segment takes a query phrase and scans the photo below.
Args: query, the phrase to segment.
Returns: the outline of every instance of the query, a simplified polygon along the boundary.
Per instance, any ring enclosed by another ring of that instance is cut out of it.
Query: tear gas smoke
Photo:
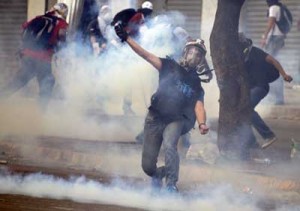
[[[157,195],[149,188],[141,188],[129,185],[120,180],[116,181],[109,185],[102,184],[93,180],[89,180],[84,177],[73,178],[66,180],[48,175],[38,174],[33,174],[23,177],[16,175],[12,176],[4,175],[0,175],[0,193],[5,193],[26,195],[34,197],[38,197],[58,199],[68,199],[79,202],[84,203],[112,204],[122,206],[138,208],[149,210],[224,210],[252,210],[250,211],[261,210],[255,206],[256,199],[240,193],[228,185],[224,185],[217,187],[210,187],[210,190],[204,193],[198,192],[194,192],[189,194],[177,195],[170,195],[166,193],[161,193]]]
[[[109,37],[114,38],[109,44],[111,46],[108,51],[96,58],[87,54],[87,48],[77,40],[69,43],[68,47],[58,54],[54,62],[54,73],[56,77],[56,84],[53,92],[54,97],[51,101],[46,113],[42,113],[37,107],[35,99],[31,98],[23,98],[24,92],[29,91],[32,95],[37,96],[37,84],[35,80],[31,81],[30,84],[12,96],[0,102],[0,111],[2,117],[0,121],[0,130],[2,135],[9,134],[24,135],[44,135],[73,137],[87,139],[97,139],[117,128],[121,134],[128,134],[117,122],[115,126],[111,124],[100,126],[92,117],[85,115],[90,111],[96,111],[100,114],[117,115],[123,115],[122,107],[124,96],[129,95],[132,99],[132,108],[138,116],[144,117],[150,102],[150,97],[156,88],[158,79],[158,74],[156,70],[145,61],[134,53],[127,44],[118,43],[119,40],[111,29]],[[157,55],[163,57],[173,54],[176,49],[172,38],[172,29],[170,20],[177,18],[163,16],[157,16],[148,29],[145,27],[142,31],[142,35],[140,41],[145,48]],[[137,131],[142,128],[139,121],[137,127]]]

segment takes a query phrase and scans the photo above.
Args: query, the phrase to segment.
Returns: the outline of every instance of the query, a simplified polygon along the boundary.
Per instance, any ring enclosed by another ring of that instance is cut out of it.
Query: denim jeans
[[[162,179],[164,177],[166,177],[166,185],[175,185],[178,180],[179,172],[179,156],[177,150],[177,146],[179,139],[182,134],[184,126],[184,121],[174,121],[169,123],[165,123],[161,117],[156,113],[150,110],[147,115],[145,120],[144,131],[144,139],[142,155],[142,167],[145,173],[149,176]],[[157,161],[161,147],[163,145],[164,149],[165,161],[165,166],[157,167]]]
[[[260,101],[268,94],[269,90],[269,88],[267,87],[252,87],[250,91],[250,100],[251,106],[253,109],[252,120],[252,124],[253,126],[261,136],[265,139],[274,137],[275,135],[263,120],[259,114],[255,111],[255,108]]]
[[[284,47],[285,43],[285,36],[283,35],[271,35],[271,37],[270,37],[268,42],[266,46],[266,51],[271,55],[274,57],[278,57],[277,56],[280,50]]]

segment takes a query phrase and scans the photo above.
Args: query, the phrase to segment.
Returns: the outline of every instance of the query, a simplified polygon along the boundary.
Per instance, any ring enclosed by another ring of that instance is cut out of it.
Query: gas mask
[[[189,46],[191,47],[188,47],[184,56],[184,60],[186,61],[186,65],[188,69],[196,69],[198,65],[200,65],[202,62],[204,57],[201,51],[198,47],[194,46]]]
[[[194,70],[195,71],[199,74],[203,71],[203,64],[205,59],[206,49],[204,45],[204,41],[199,39],[195,40],[194,40],[187,42],[183,51],[183,55],[181,59],[180,64],[188,71]]]

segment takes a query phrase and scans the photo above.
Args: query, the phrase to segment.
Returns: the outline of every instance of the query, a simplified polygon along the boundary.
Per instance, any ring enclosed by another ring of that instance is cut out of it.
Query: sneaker
[[[167,185],[166,190],[168,191],[166,192],[173,193],[178,193],[178,189],[176,185]]]
[[[261,145],[261,148],[264,149],[268,147],[276,141],[277,141],[277,138],[275,137],[270,138],[266,139],[264,144]]]

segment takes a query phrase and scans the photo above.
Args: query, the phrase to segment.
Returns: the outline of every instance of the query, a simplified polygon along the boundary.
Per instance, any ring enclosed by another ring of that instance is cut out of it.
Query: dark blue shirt
[[[186,120],[191,121],[192,125],[194,125],[196,118],[194,109],[197,101],[199,100],[203,102],[204,95],[204,91],[201,86],[201,82],[198,75],[197,75],[196,71],[187,71],[181,66],[172,59],[168,58],[160,58],[162,62],[162,67],[159,71],[159,85],[157,90],[151,99],[151,104],[150,108],[158,113],[168,122],[173,121],[185,119]]]
[[[262,50],[256,47],[252,47],[252,49],[249,55],[249,60],[245,63],[249,81],[250,88],[257,87],[257,86],[265,88],[269,89],[267,88],[269,87],[268,80],[268,70],[274,68],[274,66],[266,61],[266,56],[267,58],[268,54]]]

